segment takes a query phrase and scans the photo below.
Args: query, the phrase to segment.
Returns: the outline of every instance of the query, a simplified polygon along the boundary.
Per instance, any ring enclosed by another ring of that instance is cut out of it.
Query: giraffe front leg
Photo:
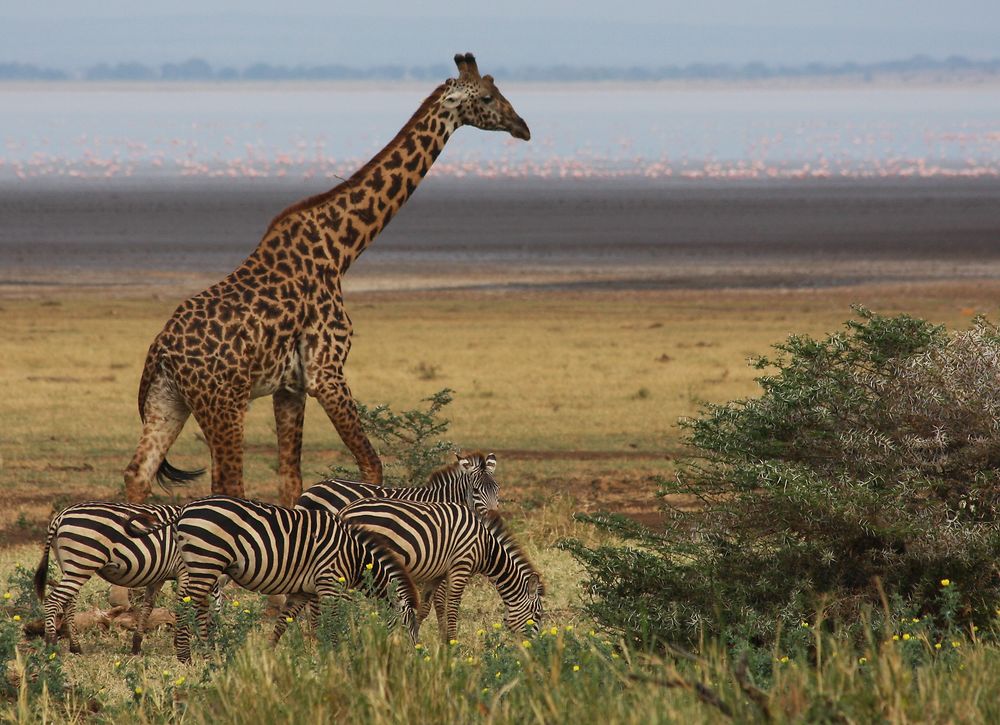
[[[226,495],[240,498],[244,498],[243,463],[244,424],[247,405],[247,396],[241,396],[237,399],[229,398],[224,400],[208,399],[194,410],[194,415],[205,436],[211,451],[212,461],[212,486],[211,490],[213,495]]]
[[[273,394],[273,405],[278,445],[278,457],[280,489],[280,505],[293,508],[302,492],[301,462],[302,437],[306,398],[304,392],[291,392],[284,389],[280,389]]]
[[[342,376],[329,376],[314,386],[312,392],[334,425],[339,435],[354,457],[359,467],[363,481],[375,484],[382,484],[382,463],[364,432],[350,389]]]

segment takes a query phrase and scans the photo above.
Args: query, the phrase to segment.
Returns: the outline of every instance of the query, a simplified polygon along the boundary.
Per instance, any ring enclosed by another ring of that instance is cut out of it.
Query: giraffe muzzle
[[[526,141],[530,140],[530,131],[526,123],[519,117],[517,117],[508,129],[510,134],[515,138]]]

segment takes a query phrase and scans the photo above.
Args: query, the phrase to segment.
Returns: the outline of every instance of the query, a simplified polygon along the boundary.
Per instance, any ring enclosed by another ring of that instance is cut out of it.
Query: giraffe
[[[507,132],[516,139],[529,140],[530,130],[489,76],[480,76],[473,54],[455,55],[458,77],[448,79],[431,93],[393,139],[363,167],[337,187],[289,206],[272,220],[257,247],[238,268],[221,281],[182,303],[150,345],[140,382],[138,400],[142,431],[135,455],[124,472],[126,496],[131,503],[147,499],[154,476],[164,485],[188,481],[204,472],[176,469],[164,459],[191,414],[204,432],[212,457],[212,493],[242,497],[244,418],[250,399],[271,395],[277,432],[281,504],[292,507],[301,493],[301,447],[306,395],[316,398],[356,460],[365,481],[377,484],[382,480],[381,461],[364,433],[343,369],[351,344],[352,323],[343,305],[341,277],[412,194],[453,133],[462,125]]]

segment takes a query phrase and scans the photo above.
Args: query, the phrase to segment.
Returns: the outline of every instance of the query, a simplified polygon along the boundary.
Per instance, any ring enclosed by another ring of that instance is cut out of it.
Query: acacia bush
[[[819,607],[836,627],[851,627],[865,610],[877,625],[886,599],[893,617],[906,613],[946,628],[984,624],[1000,606],[1000,576],[996,562],[1000,547],[1000,333],[984,319],[976,319],[969,330],[954,332],[905,315],[886,317],[860,308],[843,330],[820,339],[796,335],[775,346],[777,354],[758,359],[760,396],[706,407],[694,419],[681,421],[693,454],[659,490],[667,520],[664,531],[653,531],[615,515],[580,516],[627,539],[627,545],[589,548],[574,540],[563,543],[587,569],[588,611],[601,622],[634,640],[696,643],[703,634],[720,635],[733,644],[773,647],[815,616]],[[941,597],[941,580],[949,580],[949,597]],[[672,503],[684,499],[685,511]]]
[[[445,388],[421,401],[426,407],[394,412],[386,403],[370,407],[359,402],[357,406],[362,427],[377,449],[385,464],[384,483],[396,485],[417,485],[426,482],[431,472],[444,463],[448,452],[455,450],[455,445],[444,437],[451,422],[442,416],[443,409],[453,401],[453,390]],[[334,476],[345,477],[360,480],[358,469],[338,466],[331,469]]]

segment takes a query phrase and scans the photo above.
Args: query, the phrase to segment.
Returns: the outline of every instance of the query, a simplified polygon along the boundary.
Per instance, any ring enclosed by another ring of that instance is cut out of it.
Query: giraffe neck
[[[446,87],[442,85],[425,100],[411,118],[388,144],[366,164],[343,183],[326,193],[306,200],[289,208],[271,223],[272,230],[284,219],[292,219],[296,212],[302,212],[308,222],[315,224],[316,230],[305,235],[319,248],[317,256],[329,257],[334,267],[343,273],[385,227],[418,186],[459,124],[457,114],[440,103]]]

